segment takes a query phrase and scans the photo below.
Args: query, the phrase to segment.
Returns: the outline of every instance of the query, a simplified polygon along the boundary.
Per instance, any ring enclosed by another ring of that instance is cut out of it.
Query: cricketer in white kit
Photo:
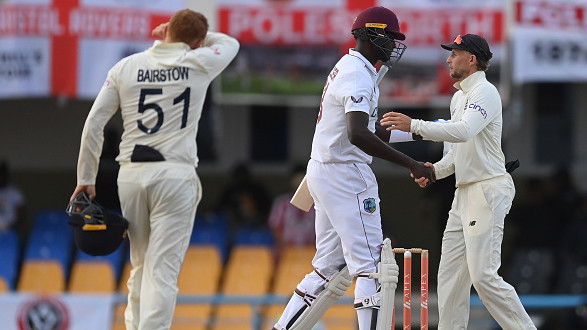
[[[120,107],[124,129],[120,145],[120,153],[116,159],[120,164],[118,186],[123,216],[129,220],[130,253],[132,269],[128,283],[129,292],[125,320],[127,329],[170,329],[178,291],[177,280],[189,242],[197,207],[202,195],[200,182],[195,170],[198,164],[196,140],[198,125],[207,88],[212,80],[231,62],[238,52],[239,44],[237,40],[222,33],[207,31],[207,19],[201,14],[186,9],[174,14],[170,21],[154,30],[154,34],[165,38],[157,41],[147,50],[122,59],[112,68],[89,113],[83,130],[77,171],[78,185],[73,196],[84,190],[95,196],[95,183],[103,141],[103,130],[108,121]],[[188,37],[186,42],[182,33]]]
[[[444,233],[438,275],[439,330],[466,329],[469,322],[470,292],[473,285],[487,309],[503,329],[531,330],[536,328],[523,306],[514,288],[498,274],[501,263],[501,249],[506,214],[510,211],[515,193],[514,183],[505,165],[505,158],[501,146],[503,120],[501,99],[497,88],[487,80],[485,72],[492,57],[487,41],[483,37],[472,34],[461,36],[451,44],[442,44],[443,48],[452,51],[447,60],[451,76],[460,80],[453,85],[457,89],[450,103],[451,121],[442,123],[413,119],[401,113],[386,113],[381,121],[383,125],[420,135],[426,140],[451,142],[451,149],[437,162],[432,164],[438,180],[455,174],[456,190]]]
[[[329,74],[324,88],[312,146],[311,157],[307,167],[307,184],[315,206],[316,253],[311,264],[315,270],[307,275],[298,285],[279,321],[274,325],[274,329],[298,329],[296,320],[304,317],[304,310],[313,308],[320,297],[314,301],[321,292],[327,291],[329,282],[346,265],[350,276],[357,277],[354,296],[360,330],[373,329],[376,323],[379,304],[377,280],[362,275],[377,272],[383,242],[377,181],[369,165],[374,155],[410,169],[416,177],[434,178],[424,165],[388,146],[389,133],[380,136],[385,130],[377,123],[379,90],[376,82],[378,74],[374,65],[378,60],[389,61],[392,52],[400,47],[398,60],[406,46],[395,40],[404,40],[405,36],[399,32],[399,24],[394,13],[383,7],[372,7],[362,12],[355,21],[352,30],[357,40],[357,47],[341,58]]]

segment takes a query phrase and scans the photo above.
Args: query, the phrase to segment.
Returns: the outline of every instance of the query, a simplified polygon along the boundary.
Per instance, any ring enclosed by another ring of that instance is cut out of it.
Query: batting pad
[[[311,329],[321,318],[328,309],[342,296],[343,296],[348,289],[352,284],[354,278],[349,273],[347,266],[346,266],[338,273],[325,285],[325,289],[319,294],[314,302],[303,312],[290,329],[291,330],[304,330]]]

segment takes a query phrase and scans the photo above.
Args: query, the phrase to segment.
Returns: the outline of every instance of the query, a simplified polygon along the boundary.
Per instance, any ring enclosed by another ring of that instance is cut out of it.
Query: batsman
[[[383,241],[379,204],[378,185],[370,166],[373,157],[378,157],[409,169],[413,176],[434,182],[432,169],[389,146],[390,133],[378,124],[378,106],[379,90],[377,84],[379,76],[375,66],[381,61],[383,65],[389,67],[400,59],[406,48],[400,41],[405,40],[405,36],[400,30],[397,16],[389,9],[382,7],[371,7],[360,13],[352,25],[351,32],[356,41],[356,47],[352,49],[339,60],[329,74],[324,88],[312,145],[311,157],[307,167],[307,187],[315,206],[316,254],[311,262],[315,270],[305,276],[297,286],[282,315],[272,329],[310,330],[332,304],[345,293],[357,276],[354,306],[357,310],[359,330],[390,329],[394,292],[398,279],[398,268],[392,256],[390,240]]]

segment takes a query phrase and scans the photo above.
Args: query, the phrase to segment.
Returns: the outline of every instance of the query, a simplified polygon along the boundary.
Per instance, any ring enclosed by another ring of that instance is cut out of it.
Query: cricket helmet
[[[361,12],[355,19],[351,28],[351,32],[357,39],[366,38],[384,53],[381,60],[387,65],[391,65],[399,60],[407,47],[397,40],[405,40],[405,35],[400,31],[399,22],[394,12],[382,6],[368,8]],[[392,46],[389,48],[390,42]]]
[[[90,199],[86,193],[82,192],[69,202],[66,211],[71,220],[67,223],[73,227],[74,239],[75,244],[79,249],[87,254],[94,256],[103,256],[113,253],[122,243],[127,234],[128,222],[125,218],[104,208],[95,201]]]

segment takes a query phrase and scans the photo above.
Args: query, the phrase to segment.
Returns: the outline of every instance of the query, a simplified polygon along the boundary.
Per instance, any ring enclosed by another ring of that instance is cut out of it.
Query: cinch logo
[[[487,114],[485,109],[480,106],[476,104],[471,104],[467,107],[470,109],[474,109],[480,112],[484,118],[485,119],[487,118]]]

